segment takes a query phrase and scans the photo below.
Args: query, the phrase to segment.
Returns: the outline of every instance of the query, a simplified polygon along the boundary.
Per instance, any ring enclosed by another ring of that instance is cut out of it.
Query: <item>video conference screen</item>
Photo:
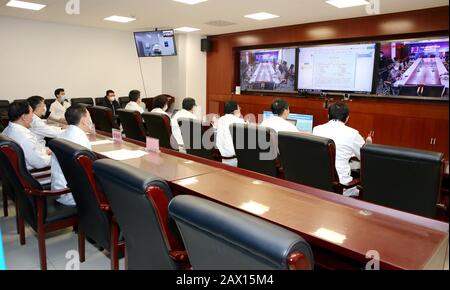
[[[448,97],[449,81],[449,38],[442,39],[428,39],[385,42],[381,44],[379,68],[379,82],[377,88],[377,94],[382,95],[402,95],[432,97]]]
[[[298,89],[301,90],[335,91],[344,92],[357,92],[372,93],[376,49],[376,43],[371,44],[340,45],[309,47],[300,48],[299,55]]]
[[[240,83],[242,91],[262,91],[285,92],[296,92],[296,87],[295,83],[296,77],[296,48],[281,48],[277,49],[253,50],[245,51],[241,51],[240,56]]]
[[[135,32],[134,35],[138,53],[138,57],[150,57],[169,56],[173,56],[177,54],[175,41],[174,34],[174,30],[165,30],[163,31]]]

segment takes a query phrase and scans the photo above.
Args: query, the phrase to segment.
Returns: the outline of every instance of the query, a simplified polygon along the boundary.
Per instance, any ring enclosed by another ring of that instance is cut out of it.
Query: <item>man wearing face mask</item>
[[[91,151],[92,147],[86,133],[91,131],[92,125],[92,121],[89,112],[86,107],[80,104],[76,104],[68,108],[65,114],[65,118],[68,122],[69,126],[65,132],[63,132],[59,138],[64,139],[85,147]],[[57,158],[53,155],[51,163],[51,168],[52,172],[51,177],[51,186],[52,190],[61,190],[67,188],[67,182],[58,162]],[[61,196],[57,201],[62,204],[68,206],[77,206],[73,198],[72,194],[67,194]]]
[[[46,112],[46,106],[44,102],[44,98],[40,96],[33,96],[28,98],[28,102],[31,107],[33,111],[33,118],[30,130],[37,138],[40,143],[45,146],[45,138],[56,138],[63,133],[62,128],[47,125],[45,121],[41,117],[45,116]]]
[[[108,90],[106,93],[104,100],[102,104],[104,106],[111,109],[113,113],[113,117],[116,122],[118,121],[118,119],[117,110],[121,108],[119,103],[116,99],[115,92],[112,90]]]
[[[26,165],[28,170],[37,169],[41,169],[49,166],[50,164],[52,152],[41,143],[37,139],[35,135],[30,130],[33,119],[33,111],[27,102],[14,102],[9,106],[8,115],[10,122],[3,132],[3,134],[13,140],[20,145],[24,153]]]
[[[49,119],[57,122],[66,124],[66,119],[65,121],[64,115],[66,111],[70,106],[69,102],[66,98],[64,89],[60,88],[60,89],[55,90],[55,94],[56,100],[51,104],[50,109],[50,114]]]

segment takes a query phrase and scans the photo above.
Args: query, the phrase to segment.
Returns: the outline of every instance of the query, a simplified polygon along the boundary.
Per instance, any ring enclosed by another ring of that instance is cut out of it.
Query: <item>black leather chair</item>
[[[97,160],[96,155],[92,152],[84,147],[69,141],[61,139],[54,139],[49,143],[49,147],[55,155],[65,176],[76,203],[79,220],[78,236],[79,240],[80,257],[80,261],[84,263],[85,257],[85,236],[96,242],[96,245],[110,252],[111,266],[111,270],[119,270],[119,247],[123,252],[123,243],[119,243],[118,236],[118,226],[113,218],[113,214],[110,208],[108,200],[97,183],[92,168],[93,162]]]
[[[418,92],[419,88],[417,85],[407,85],[403,86],[399,86],[399,95],[404,96],[418,96]]]
[[[183,138],[184,148],[188,154],[211,160],[218,160],[217,151],[214,147],[215,147],[215,139],[214,132],[211,128],[211,126],[207,126],[203,125],[200,121],[192,119],[185,118],[181,118],[177,121],[180,127],[182,138]],[[209,133],[210,131],[211,133],[208,139],[205,134]],[[203,142],[209,142],[206,144]]]
[[[193,270],[312,270],[314,266],[313,253],[308,243],[298,235],[276,225],[237,210],[197,197],[185,195],[174,197],[169,206],[170,216],[175,220],[181,234],[189,256]]]
[[[106,102],[104,97],[100,97],[102,98],[95,98],[95,104],[96,106],[100,106],[104,107],[106,106],[105,103]]]
[[[361,187],[363,199],[369,202],[411,213],[431,218],[436,217],[438,199],[441,189],[442,179],[444,167],[443,158],[443,154],[439,153],[395,147],[371,144],[373,145],[365,145],[361,150]]]
[[[113,114],[111,109],[104,107],[96,106],[92,106],[94,107],[87,107],[90,113],[92,120],[95,125],[96,130],[102,131],[105,132],[111,132],[113,128],[118,130],[118,126],[114,121]]]
[[[427,97],[432,97],[441,98],[443,95],[445,90],[445,86],[441,85],[427,85],[422,88],[422,96]]]
[[[170,118],[166,115],[154,113],[143,113],[142,117],[144,120],[147,131],[147,136],[157,139],[159,139],[159,145],[164,148],[178,150],[178,145],[172,133],[171,126],[170,122],[171,122]]]
[[[16,143],[6,136],[0,135],[0,161],[1,171],[9,181],[15,195],[18,212],[16,214],[18,218],[18,223],[21,245],[25,244],[25,221],[38,235],[38,239],[41,269],[46,271],[47,265],[45,238],[46,233],[63,229],[71,226],[76,227],[78,223],[76,207],[67,207],[56,202],[56,199],[62,194],[70,193],[70,190],[52,191],[44,190],[42,186],[36,179],[39,176],[32,176],[26,167],[24,154],[22,148]]]
[[[71,105],[79,104],[83,104],[91,106],[94,106],[94,100],[91,98],[74,98],[72,99],[71,100]]]
[[[119,97],[119,103],[122,108],[125,108],[126,106],[130,101],[129,97]]]
[[[151,112],[153,110],[154,106],[154,98],[142,98],[142,102],[146,105],[146,110],[147,108],[148,112]]]
[[[126,137],[132,139],[139,141],[146,142],[146,130],[143,123],[141,114],[139,112],[121,109],[120,108],[117,112],[120,120]]]
[[[334,192],[342,194],[344,188],[351,188],[359,184],[359,179],[355,179],[351,184],[345,186],[340,184],[338,175],[335,167],[336,151],[335,144],[333,140],[312,135],[284,132],[278,133],[278,143],[280,154],[280,158],[286,180],[327,191]]]
[[[278,152],[276,132],[268,128],[254,125],[240,124],[232,124],[230,128],[236,155],[238,160],[238,167],[244,169],[275,177],[278,176],[277,158]]]
[[[128,165],[109,159],[105,159],[94,162],[94,170],[96,177],[105,193],[125,238],[127,269],[132,270],[173,270],[189,268],[188,260],[179,233],[173,220],[169,219],[168,205],[173,196],[172,192],[167,183],[143,173]]]
[[[50,113],[50,108],[52,103],[55,102],[56,99],[45,99],[44,102],[46,106],[47,110],[46,114],[44,118],[47,119],[48,119],[48,116],[49,118],[51,111]]]
[[[10,102],[7,100],[0,100],[0,119],[6,118],[7,120],[8,118],[8,113]]]

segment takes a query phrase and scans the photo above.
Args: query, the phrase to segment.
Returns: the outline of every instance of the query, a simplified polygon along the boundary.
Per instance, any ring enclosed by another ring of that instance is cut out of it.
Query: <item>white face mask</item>
[[[61,96],[60,97],[60,101],[63,102],[67,99],[65,95]]]

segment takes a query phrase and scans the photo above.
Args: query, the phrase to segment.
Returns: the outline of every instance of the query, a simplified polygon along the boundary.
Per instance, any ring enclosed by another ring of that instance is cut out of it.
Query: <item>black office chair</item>
[[[438,198],[441,190],[441,186],[444,167],[443,158],[443,154],[439,153],[395,147],[371,144],[367,144],[361,150],[361,187],[363,199],[369,202],[411,213],[431,218],[436,218]]]
[[[142,102],[145,104],[146,108],[149,111],[147,112],[151,112],[153,110],[154,106],[154,98],[142,98]]]
[[[336,151],[335,144],[333,140],[316,136],[286,132],[280,132],[278,135],[278,143],[281,163],[284,170],[285,179],[294,182],[320,189],[341,194],[345,188],[351,188],[359,184],[359,179],[355,179],[351,184],[345,186],[340,184],[338,175],[335,167]]]
[[[104,159],[94,162],[94,172],[109,201],[118,223],[123,233],[126,243],[126,257],[128,262],[127,269],[132,270],[170,270],[185,269],[189,267],[187,256],[178,231],[173,220],[169,218],[168,209],[168,204],[173,197],[172,192],[167,183],[141,172],[130,166],[110,159]]]
[[[95,98],[95,104],[96,106],[100,106],[105,107],[106,105],[106,101],[104,97],[100,97],[102,98]]]
[[[419,85],[406,85],[404,86],[399,86],[399,95],[404,96],[418,96]]]
[[[71,105],[79,104],[83,104],[91,106],[94,106],[94,100],[91,98],[74,98],[72,99],[71,100]]]
[[[215,149],[215,140],[214,132],[211,128],[211,126],[207,126],[203,125],[200,121],[192,119],[184,118],[180,118],[178,122],[183,140],[184,148],[188,154],[211,160],[217,160],[217,153]],[[209,137],[204,134],[211,133]],[[203,142],[209,142],[206,144]]]
[[[128,103],[130,102],[130,98],[128,97],[119,97],[119,103],[121,107],[121,108],[125,108]]]
[[[159,145],[164,148],[178,150],[178,145],[172,133],[170,119],[167,115],[154,113],[143,113],[142,117],[144,120],[147,131],[147,136],[157,139],[159,139]]]
[[[277,138],[276,132],[271,129],[250,124],[232,124],[230,128],[236,155],[238,160],[238,167],[244,169],[275,177],[278,177],[277,157],[278,153]]]
[[[120,108],[117,112],[120,120],[126,137],[132,139],[143,142],[146,142],[146,130],[143,123],[141,114],[139,112],[121,109]]]
[[[10,102],[7,100],[0,100],[0,119],[6,118],[7,120],[8,118],[8,113]]]
[[[184,195],[175,197],[170,203],[169,208],[170,216],[175,220],[181,234],[188,253],[193,270],[312,270],[314,266],[313,253],[308,243],[298,235],[276,225],[237,210],[197,197]]]
[[[50,191],[44,190],[42,186],[35,178],[39,178],[30,174],[26,167],[24,154],[22,148],[15,142],[4,135],[0,135],[0,160],[1,172],[8,180],[14,192],[18,211],[16,214],[18,218],[18,223],[21,245],[25,244],[25,221],[38,235],[38,241],[41,270],[47,270],[47,264],[45,238],[46,233],[52,232],[73,226],[74,227],[78,225],[78,221],[76,207],[70,207],[62,205],[56,202],[60,195],[69,193],[71,190]]]
[[[445,86],[441,85],[427,85],[423,87],[422,92],[422,96],[427,97],[432,97],[441,98],[443,95],[445,91]]]
[[[46,106],[47,109],[46,114],[44,117],[45,119],[49,119],[47,118],[49,117],[51,112],[50,111],[51,104],[57,100],[55,99],[45,99],[44,102]]]
[[[111,270],[119,270],[119,248],[123,248],[123,243],[119,242],[118,232],[119,232],[117,224],[113,221],[113,214],[110,208],[109,203],[97,182],[96,182],[92,167],[97,158],[95,154],[84,147],[69,141],[61,139],[54,139],[49,143],[49,147],[55,155],[67,181],[69,187],[76,202],[79,220],[78,236],[79,240],[80,257],[80,261],[84,263],[85,257],[84,248],[85,240],[85,235],[96,243],[98,247],[105,249],[111,253]]]
[[[96,106],[92,106],[94,107],[87,107],[88,111],[90,112],[91,118],[93,122],[95,125],[96,130],[102,131],[105,132],[111,132],[113,128],[115,129],[119,129],[119,128],[116,122],[114,122],[113,114],[111,109],[104,107]]]

